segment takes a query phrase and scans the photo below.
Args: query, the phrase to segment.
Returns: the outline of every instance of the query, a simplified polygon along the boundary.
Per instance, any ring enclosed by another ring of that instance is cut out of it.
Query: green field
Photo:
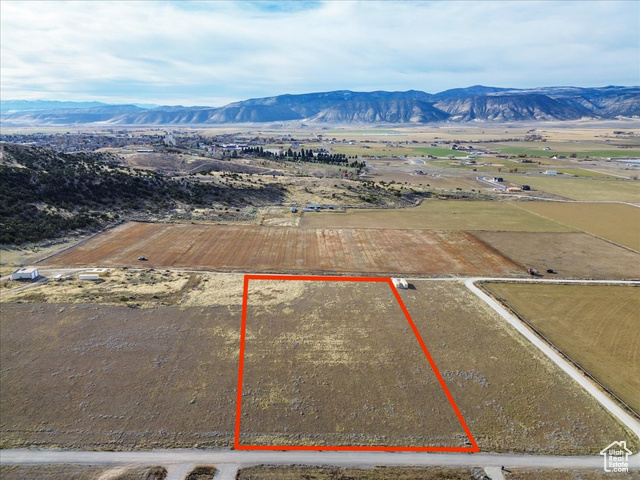
[[[614,149],[603,144],[601,149],[599,145],[592,142],[580,143],[550,143],[545,146],[551,147],[551,150],[543,150],[539,142],[526,143],[528,142],[517,142],[519,143],[489,144],[482,145],[485,147],[499,152],[503,154],[513,155],[524,154],[531,156],[532,155],[548,158],[558,155],[563,155],[569,157],[572,153],[576,153],[578,157],[619,158],[640,158],[640,149]]]
[[[579,168],[558,168],[557,171],[564,173],[562,174],[574,175],[582,177],[602,178],[607,179],[615,180],[617,177],[600,172]]]
[[[640,208],[624,204],[606,203],[525,202],[519,202],[514,204],[527,211],[541,216],[570,228],[574,228],[628,247],[640,252]]]
[[[636,203],[640,204],[640,181],[622,180],[612,180],[590,179],[550,176],[520,176],[507,174],[502,176],[508,181],[519,185],[526,184],[535,189],[562,196],[573,200],[594,201],[615,201]]]
[[[308,213],[303,216],[302,225],[306,227],[361,228],[384,228],[446,230],[493,230],[543,232],[563,232],[574,231],[574,229],[525,211],[512,202],[456,201],[427,200],[418,207],[394,210],[350,210],[345,213]]]
[[[638,313],[640,309],[640,288],[629,286],[539,285],[527,284],[488,283],[484,286],[504,300],[554,344],[636,411],[640,413],[640,330],[638,326]]]

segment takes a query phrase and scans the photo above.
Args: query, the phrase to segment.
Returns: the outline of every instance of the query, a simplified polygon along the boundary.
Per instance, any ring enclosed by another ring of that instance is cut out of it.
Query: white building
[[[406,289],[410,288],[409,287],[408,282],[403,278],[392,278],[393,285],[397,288]]]
[[[79,274],[78,277],[79,280],[98,281],[100,280],[100,275],[96,273],[82,273],[84,274]]]
[[[37,268],[20,268],[12,273],[12,280],[33,280],[39,278],[39,273]]]

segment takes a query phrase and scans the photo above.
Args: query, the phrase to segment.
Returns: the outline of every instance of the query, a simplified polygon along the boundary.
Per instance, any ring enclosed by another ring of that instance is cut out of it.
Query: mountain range
[[[640,87],[614,86],[588,88],[576,87],[546,87],[531,89],[516,89],[480,86],[457,88],[434,94],[413,90],[402,92],[355,92],[346,90],[295,95],[290,94],[239,101],[220,107],[195,107],[140,105],[113,105],[97,102],[64,102],[9,100],[0,103],[2,125],[62,125],[85,124],[116,125],[206,125],[252,123],[293,122],[315,124],[417,124],[447,122],[563,121],[583,119],[611,119],[640,117]]]

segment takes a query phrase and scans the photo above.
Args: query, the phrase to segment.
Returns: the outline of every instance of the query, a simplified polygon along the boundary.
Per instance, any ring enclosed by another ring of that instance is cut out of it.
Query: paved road
[[[292,464],[367,467],[382,466],[430,466],[463,467],[504,466],[508,468],[527,467],[550,468],[574,468],[597,469],[602,467],[602,458],[598,456],[562,456],[511,454],[475,453],[369,452],[322,451],[244,451],[183,449],[113,452],[71,451],[65,450],[12,449],[14,450],[0,450],[0,462],[4,464],[39,464],[62,463],[119,465],[117,464],[192,465],[226,465],[230,467],[240,466],[244,467],[264,463],[276,465],[288,465]],[[639,456],[635,454],[631,467],[640,468]]]

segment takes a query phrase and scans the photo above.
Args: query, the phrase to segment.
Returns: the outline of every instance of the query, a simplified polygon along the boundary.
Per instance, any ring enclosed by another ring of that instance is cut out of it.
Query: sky
[[[508,87],[640,85],[640,2],[636,1],[408,1],[131,1],[25,1],[1,0],[0,5],[0,99],[85,101],[221,106],[233,101],[269,96],[339,90],[367,91],[382,90],[392,91],[419,90],[431,93],[474,85]]]

